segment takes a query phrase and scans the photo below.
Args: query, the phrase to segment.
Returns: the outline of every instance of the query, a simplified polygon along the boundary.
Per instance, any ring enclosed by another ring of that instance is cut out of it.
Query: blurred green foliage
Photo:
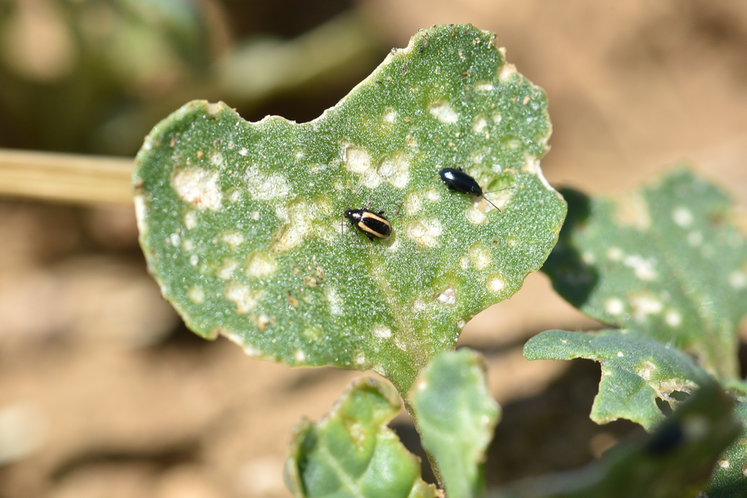
[[[222,2],[218,0],[6,0],[0,3],[0,147],[134,156],[144,136],[164,116],[187,101],[197,98],[225,101],[245,113],[257,108],[270,98],[302,92],[313,96],[308,105],[330,105],[345,93],[344,83],[351,86],[375,65],[384,48],[354,9],[343,1],[325,3],[326,8],[300,4],[294,18],[304,17],[319,24],[331,17],[326,24],[314,26],[296,38],[272,37],[273,30],[281,31],[283,19],[273,19],[269,9],[256,2]],[[340,94],[319,98],[325,91]],[[313,108],[310,115],[317,115],[321,109]],[[335,71],[344,65],[345,72]]]

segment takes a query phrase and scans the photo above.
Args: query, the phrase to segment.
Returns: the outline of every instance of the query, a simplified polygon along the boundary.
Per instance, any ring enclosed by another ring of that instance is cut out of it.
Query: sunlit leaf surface
[[[209,339],[221,334],[241,345],[248,354],[294,365],[331,365],[377,371],[391,380],[402,393],[409,389],[419,369],[438,352],[452,348],[464,324],[476,313],[518,291],[527,274],[540,268],[556,241],[565,213],[565,201],[546,182],[538,165],[551,131],[545,93],[522,77],[494,44],[494,35],[463,24],[421,30],[405,49],[393,51],[373,74],[334,107],[312,122],[299,124],[275,116],[250,124],[223,103],[191,102],[159,124],[147,138],[137,158],[134,184],[141,243],[151,270],[165,295],[195,332]],[[369,240],[344,219],[345,210],[365,208],[383,213],[393,228],[390,238]],[[488,198],[503,211],[495,210],[484,199],[448,190],[437,174],[442,167],[461,167],[481,185]]]

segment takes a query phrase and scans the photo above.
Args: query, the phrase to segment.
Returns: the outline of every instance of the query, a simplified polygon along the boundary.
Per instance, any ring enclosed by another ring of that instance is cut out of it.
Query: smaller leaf
[[[462,349],[456,352],[445,352],[434,358],[423,371],[409,396],[415,419],[422,437],[422,445],[435,459],[443,483],[450,498],[458,498],[478,496],[482,493],[484,486],[482,463],[486,449],[493,436],[493,431],[500,414],[500,408],[490,395],[486,386],[484,362],[481,355],[468,349]]]
[[[289,457],[286,466],[286,481],[297,498],[315,497],[336,498],[384,497],[389,498],[429,498],[437,496],[435,487],[424,482],[420,476],[421,467],[420,460],[406,450],[396,435],[386,424],[399,412],[400,402],[396,391],[390,386],[372,378],[362,378],[355,381],[335,404],[327,416],[317,424],[303,419],[295,429],[292,438]]]
[[[657,397],[673,406],[676,402],[675,392],[691,393],[694,388],[712,381],[706,372],[695,364],[691,358],[676,348],[662,344],[637,331],[615,330],[604,330],[593,333],[582,333],[553,330],[539,334],[528,341],[524,349],[524,355],[528,360],[545,359],[555,359],[564,360],[576,358],[590,359],[601,362],[602,374],[599,389],[592,408],[591,419],[601,425],[621,418],[641,424],[648,432],[664,418],[656,402]]]
[[[671,344],[694,356],[706,370],[725,378],[737,378],[739,369],[737,358],[737,324],[747,312],[747,240],[732,222],[732,203],[723,190],[681,167],[669,172],[658,180],[618,198],[595,197],[589,198],[578,192],[563,190],[569,205],[567,221],[561,232],[559,241],[542,269],[550,276],[557,292],[586,315],[613,327],[635,329],[663,343]]]
[[[742,430],[737,440],[733,443],[720,455],[711,481],[706,491],[707,498],[738,498],[747,496],[747,460],[747,407],[747,403],[741,403],[735,408],[734,415],[742,424]]]
[[[643,442],[623,444],[613,449],[599,461],[580,470],[519,484],[508,491],[492,493],[491,498],[694,498],[705,483],[719,455],[739,434],[740,425],[731,415],[732,401],[714,381],[705,384],[689,401],[684,403]],[[724,496],[745,496],[733,494]]]

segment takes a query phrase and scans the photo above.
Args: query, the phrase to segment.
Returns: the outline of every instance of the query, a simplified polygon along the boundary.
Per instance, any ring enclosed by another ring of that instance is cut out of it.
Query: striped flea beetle
[[[347,208],[344,215],[351,223],[356,228],[367,236],[371,242],[375,237],[382,240],[388,238],[392,232],[392,227],[389,221],[383,216],[384,211],[375,212],[365,208],[357,209],[351,209]],[[357,194],[361,187],[353,194],[353,198]]]
[[[366,235],[372,241],[374,237],[380,239],[386,239],[392,234],[392,228],[390,223],[383,215],[383,210],[377,213],[364,208],[365,209],[347,209],[344,216],[350,221],[352,225]]]

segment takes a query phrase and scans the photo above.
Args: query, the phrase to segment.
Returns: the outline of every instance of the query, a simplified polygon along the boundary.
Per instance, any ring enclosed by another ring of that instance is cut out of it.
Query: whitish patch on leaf
[[[236,313],[241,314],[245,314],[253,310],[262,296],[262,291],[253,291],[235,280],[225,286],[225,294],[227,299],[236,305]]]
[[[290,188],[286,178],[279,172],[266,173],[258,164],[253,164],[247,168],[245,176],[247,190],[250,196],[256,200],[261,200],[266,201],[285,198],[290,194]]]
[[[219,175],[218,171],[213,171],[200,168],[191,167],[177,170],[173,179],[173,188],[181,200],[192,205],[198,209],[207,209],[216,210],[221,207],[222,197],[222,193],[218,185]]]
[[[277,271],[277,264],[274,257],[269,254],[260,252],[254,252],[248,258],[245,267],[244,267],[247,274],[252,277],[259,278],[265,278],[270,276]]]
[[[442,229],[441,224],[437,218],[430,218],[428,219],[415,219],[408,223],[405,230],[407,236],[417,243],[429,247],[436,247],[439,242],[439,237],[442,233]]]
[[[674,222],[681,227],[685,228],[690,226],[693,221],[693,216],[689,209],[682,206],[678,206],[673,210],[672,215]]]
[[[460,116],[457,113],[448,102],[437,102],[429,107],[429,112],[440,121],[446,124],[456,124]]]
[[[487,278],[486,286],[489,291],[493,293],[498,293],[503,290],[505,286],[505,282],[501,276],[497,275],[492,275]]]

